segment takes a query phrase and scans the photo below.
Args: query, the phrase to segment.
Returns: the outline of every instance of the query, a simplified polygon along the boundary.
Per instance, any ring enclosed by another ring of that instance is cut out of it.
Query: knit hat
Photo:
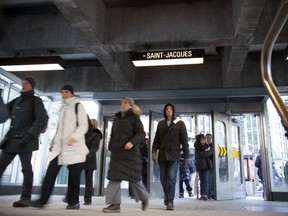
[[[121,99],[124,99],[128,101],[129,105],[133,108],[133,107],[135,104],[134,100],[132,98],[128,97],[124,97]]]
[[[28,82],[29,82],[30,86],[31,84],[32,89],[34,89],[36,84],[35,80],[31,77],[26,77],[22,80],[24,80]]]
[[[61,88],[61,92],[63,90],[67,90],[71,92],[73,96],[74,94],[74,90],[72,85],[65,85]]]

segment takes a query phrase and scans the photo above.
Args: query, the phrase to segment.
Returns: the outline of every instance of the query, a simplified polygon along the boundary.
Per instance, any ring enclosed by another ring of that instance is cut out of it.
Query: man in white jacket
[[[67,197],[68,205],[65,209],[80,209],[79,201],[80,177],[81,163],[85,162],[86,156],[89,152],[89,151],[85,143],[85,134],[88,129],[87,115],[82,104],[79,103],[79,99],[74,96],[74,88],[70,85],[65,85],[61,88],[61,92],[63,100],[63,104],[61,108],[56,134],[52,141],[51,147],[50,162],[43,183],[41,191],[41,195],[38,200],[29,202],[29,205],[37,208],[41,208],[46,205],[53,190],[57,175],[62,165],[68,165],[69,172]],[[78,103],[78,113],[75,112],[75,107]]]

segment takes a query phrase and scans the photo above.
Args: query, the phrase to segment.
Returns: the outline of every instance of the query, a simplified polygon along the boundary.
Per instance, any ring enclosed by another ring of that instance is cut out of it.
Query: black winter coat
[[[213,167],[212,162],[210,158],[213,153],[212,152],[207,144],[202,145],[199,143],[195,143],[195,163],[197,171],[203,171],[214,168]]]
[[[11,120],[10,129],[4,138],[5,142],[4,140],[2,147],[4,152],[17,152],[15,153],[24,152],[31,152],[39,149],[39,142],[38,137],[41,132],[45,127],[47,114],[41,98],[34,96],[34,91],[29,92],[21,93],[21,96],[11,101],[7,105]]]
[[[108,180],[124,180],[128,181],[137,182],[141,180],[142,172],[141,173],[142,168],[141,153],[140,154],[141,143],[143,146],[145,135],[143,125],[138,115],[134,114],[132,110],[130,110],[121,118],[121,112],[117,113],[113,124],[111,133],[111,137],[108,148],[111,152],[111,159],[108,174]],[[129,141],[133,143],[133,148],[129,150],[125,150],[125,146]]]
[[[171,122],[170,126],[168,127],[166,122],[167,121],[163,120],[158,123],[158,124],[156,133],[153,144],[152,151],[155,152],[159,149],[158,160],[159,161],[179,161],[180,159],[180,153],[181,147],[182,145],[183,155],[184,153],[184,158],[189,158],[189,149],[187,132],[186,127],[183,121],[179,120],[175,120]]]
[[[86,160],[83,164],[82,167],[82,169],[89,170],[95,170],[97,169],[96,154],[97,150],[99,149],[100,141],[102,138],[102,134],[100,130],[93,128],[91,135],[91,136],[86,139],[85,137],[86,144],[89,150],[89,154],[87,155]]]

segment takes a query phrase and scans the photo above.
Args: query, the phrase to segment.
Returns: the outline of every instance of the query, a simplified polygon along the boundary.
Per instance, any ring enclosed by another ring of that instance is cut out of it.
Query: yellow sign
[[[232,150],[233,159],[234,158],[235,158],[239,159],[240,157],[240,151],[236,150]]]
[[[218,146],[218,154],[219,156],[223,156],[226,157],[227,155],[227,149],[224,147]]]

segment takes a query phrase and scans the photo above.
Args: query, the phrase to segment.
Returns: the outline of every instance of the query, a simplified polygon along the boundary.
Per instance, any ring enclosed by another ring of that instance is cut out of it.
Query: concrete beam
[[[5,29],[5,33],[0,43],[0,57],[14,57],[18,53],[22,56],[46,56],[50,55],[49,50],[54,50],[57,55],[73,53],[84,53],[91,52],[75,30],[71,26],[63,17],[60,13],[56,14],[46,14],[24,15],[13,17],[9,16],[5,16],[5,21],[3,26]]]
[[[87,44],[87,45],[96,56],[103,66],[107,71],[115,82],[116,84],[116,89],[132,89],[134,80],[130,77],[126,75],[125,71],[120,70],[124,62],[126,65],[125,67],[130,75],[134,68],[131,61],[125,61],[126,58],[124,57],[119,61],[111,51],[106,49],[103,45],[103,41],[105,26],[105,13],[106,9],[104,4],[102,1],[86,0],[88,1],[70,0],[52,0],[56,5],[63,15],[68,21],[79,33]]]
[[[222,61],[223,65],[222,69],[223,71],[223,87],[233,87],[239,78],[245,61],[249,50],[249,45],[252,43],[253,37],[260,19],[261,14],[263,10],[264,4],[264,0],[233,0],[232,3],[233,14],[234,32],[235,38],[240,40],[235,40],[235,44],[231,47],[227,47],[224,49],[224,53]]]

